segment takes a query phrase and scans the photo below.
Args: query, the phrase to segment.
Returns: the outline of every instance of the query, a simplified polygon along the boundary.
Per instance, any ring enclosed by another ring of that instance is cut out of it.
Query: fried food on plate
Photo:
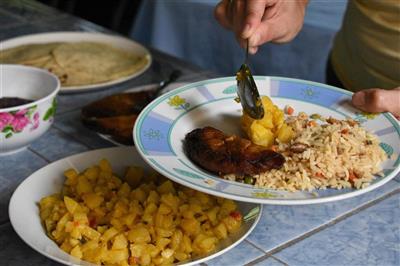
[[[280,154],[261,146],[257,145],[246,139],[233,135],[227,135],[217,129],[210,127],[205,127],[194,130],[186,135],[185,140],[185,148],[189,158],[197,164],[209,171],[223,175],[231,174],[240,175],[253,175],[265,172],[271,169],[277,169],[281,167],[285,161],[284,157]]]

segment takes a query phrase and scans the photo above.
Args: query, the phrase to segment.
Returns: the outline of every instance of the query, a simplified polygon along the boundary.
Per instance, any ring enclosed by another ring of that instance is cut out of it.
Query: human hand
[[[308,0],[293,0],[289,1],[285,0],[223,0],[215,7],[214,14],[219,23],[226,28],[234,32],[239,43],[244,48],[246,45],[246,40],[249,39],[249,51],[252,55],[257,52],[259,46],[267,42],[282,43],[291,41],[298,33],[301,29],[304,21],[305,10]]]
[[[393,114],[396,118],[400,120],[400,87],[391,90],[375,89],[376,88],[362,90],[352,95],[352,102],[354,106],[364,111],[376,113],[381,112],[389,112]]]

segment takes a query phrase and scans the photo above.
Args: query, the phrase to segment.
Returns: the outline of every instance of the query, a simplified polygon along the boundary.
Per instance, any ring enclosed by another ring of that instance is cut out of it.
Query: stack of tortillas
[[[65,87],[69,86],[86,85],[102,83],[122,78],[130,75],[142,69],[148,63],[148,58],[143,56],[138,56],[134,54],[118,49],[106,44],[91,42],[78,42],[74,43],[57,43],[35,44],[24,45],[4,50],[0,52],[0,63],[11,64],[20,64],[33,66],[46,69],[59,77],[61,84]]]

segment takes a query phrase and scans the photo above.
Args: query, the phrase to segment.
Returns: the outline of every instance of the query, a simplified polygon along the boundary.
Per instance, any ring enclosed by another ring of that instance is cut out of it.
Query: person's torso
[[[347,89],[354,91],[362,89],[375,87],[391,89],[400,85],[400,0],[349,0],[347,10],[343,22],[342,28],[335,38],[334,46],[332,52],[332,61],[333,67],[337,75]]]

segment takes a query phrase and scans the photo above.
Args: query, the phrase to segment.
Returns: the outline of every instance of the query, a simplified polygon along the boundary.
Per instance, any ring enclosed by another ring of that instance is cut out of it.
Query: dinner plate
[[[90,151],[68,157],[52,163],[37,171],[23,181],[14,192],[9,205],[9,215],[11,224],[16,232],[27,244],[40,253],[47,257],[64,264],[69,265],[84,265],[86,266],[94,264],[79,260],[71,256],[62,250],[47,236],[43,227],[40,221],[38,203],[42,197],[50,195],[60,191],[64,180],[63,173],[66,169],[73,168],[81,172],[88,167],[98,163],[100,159],[104,158],[108,159],[113,168],[115,174],[122,176],[127,166],[136,165],[148,170],[152,169],[141,159],[134,147],[115,147]],[[262,206],[257,204],[237,202],[238,208],[247,220],[243,222],[240,230],[236,233],[231,235],[219,244],[216,251],[206,256],[197,258],[184,264],[187,265],[199,264],[222,254],[236,246],[249,235],[259,221],[262,210]],[[29,226],[26,225],[29,220]]]
[[[302,80],[276,77],[256,76],[255,78],[260,94],[270,96],[273,102],[282,109],[287,105],[294,107],[296,113],[302,111],[309,114],[317,113],[326,117],[330,116],[340,119],[350,117],[361,123],[363,127],[377,135],[381,141],[380,145],[391,158],[382,163],[384,176],[375,178],[368,187],[359,190],[349,189],[338,190],[334,189],[318,190],[307,192],[302,191],[294,192],[258,188],[254,186],[222,179],[196,166],[186,155],[183,149],[183,142],[185,135],[194,129],[206,126],[212,126],[227,133],[241,135],[240,128],[241,105],[233,100],[237,97],[236,90],[236,81],[234,77],[221,78],[197,82],[177,89],[159,97],[148,105],[141,113],[136,122],[133,134],[135,143],[140,154],[154,169],[173,180],[184,185],[207,193],[240,201],[253,202],[257,203],[290,205],[319,203],[349,198],[372,190],[384,184],[394,177],[400,171],[400,127],[396,119],[389,113],[374,115],[361,112],[351,106],[351,93],[347,91],[323,84]]]
[[[101,33],[87,32],[52,32],[50,33],[44,33],[21,36],[0,42],[0,51],[6,49],[12,48],[17,46],[38,43],[65,42],[78,42],[82,41],[89,42],[97,42],[111,45],[112,46],[140,56],[144,56],[148,59],[146,64],[139,70],[131,75],[107,82],[87,85],[71,86],[61,87],[61,93],[74,93],[95,90],[104,87],[120,83],[138,76],[148,69],[150,66],[152,61],[152,57],[147,49],[133,40],[114,35],[109,35]]]

